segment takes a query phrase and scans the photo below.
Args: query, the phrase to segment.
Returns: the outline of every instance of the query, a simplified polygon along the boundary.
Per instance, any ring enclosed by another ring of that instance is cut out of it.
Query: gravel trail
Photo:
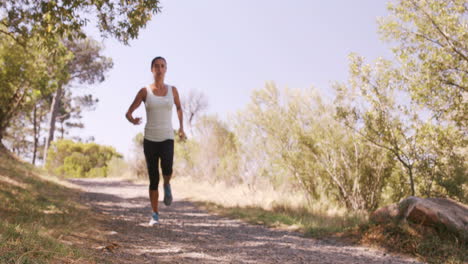
[[[112,263],[279,263],[366,263],[421,263],[412,259],[387,254],[381,251],[359,246],[349,245],[331,239],[323,240],[307,238],[297,232],[278,230],[210,214],[198,208],[191,202],[177,199],[177,189],[173,189],[174,197],[173,205],[167,207],[160,203],[160,213],[161,223],[157,226],[151,227],[147,225],[151,211],[149,204],[147,185],[137,184],[122,180],[94,179],[74,179],[69,181],[80,187],[83,191],[80,199],[98,213],[105,216],[102,225],[109,241],[102,250],[103,258]]]

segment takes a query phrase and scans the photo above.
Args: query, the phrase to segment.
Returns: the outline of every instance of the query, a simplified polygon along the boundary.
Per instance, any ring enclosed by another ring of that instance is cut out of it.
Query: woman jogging
[[[158,201],[159,195],[158,191],[159,179],[159,164],[160,162],[164,181],[164,205],[169,206],[172,201],[172,196],[170,182],[172,172],[174,149],[174,132],[172,124],[172,108],[175,103],[179,122],[179,129],[178,133],[180,138],[185,138],[185,134],[183,128],[183,115],[178,92],[176,87],[165,84],[164,81],[167,65],[166,60],[162,57],[155,57],[151,63],[151,71],[155,82],[139,90],[133,102],[126,113],[127,120],[135,125],[141,124],[141,117],[134,118],[132,114],[140,105],[143,100],[145,104],[147,118],[144,135],[143,147],[150,181],[149,190],[149,195],[153,213],[149,223],[151,226],[159,223]]]

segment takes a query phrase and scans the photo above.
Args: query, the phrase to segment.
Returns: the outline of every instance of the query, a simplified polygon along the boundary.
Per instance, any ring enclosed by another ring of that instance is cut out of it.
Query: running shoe
[[[173,199],[171,191],[171,187],[170,184],[166,184],[168,185],[164,185],[164,199],[163,201],[166,206],[172,205],[171,204]]]
[[[153,226],[159,224],[159,217],[158,213],[153,212],[151,219],[149,223],[149,226]]]

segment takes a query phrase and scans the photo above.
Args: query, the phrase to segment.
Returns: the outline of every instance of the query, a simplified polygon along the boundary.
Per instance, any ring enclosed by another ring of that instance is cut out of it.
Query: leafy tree
[[[183,175],[195,177],[198,176],[197,170],[199,165],[197,163],[198,155],[199,157],[200,147],[201,147],[196,137],[192,137],[181,140],[179,137],[175,137],[174,152],[174,175]]]
[[[299,90],[287,90],[282,92],[272,84],[268,84],[264,89],[254,91],[251,102],[244,111],[238,113],[236,124],[236,134],[239,139],[239,149],[241,160],[241,175],[249,175],[254,178],[245,180],[258,184],[265,181],[258,177],[261,175],[282,190],[298,189],[304,191],[309,199],[310,203],[320,200],[333,200],[351,209],[358,210],[371,210],[376,208],[381,201],[382,192],[387,180],[391,175],[394,164],[385,152],[364,142],[360,141],[354,133],[335,120],[333,109],[330,105],[325,104],[314,90],[303,91]]]
[[[468,150],[467,125],[468,107],[468,6],[465,0],[448,0],[444,1],[430,0],[401,0],[389,5],[391,15],[380,22],[380,32],[385,40],[397,44],[393,50],[397,58],[405,85],[401,87],[408,93],[414,103],[420,106],[430,118],[420,129],[421,133],[425,139],[425,146],[426,159],[419,164],[419,169],[429,175],[432,180],[425,183],[426,187],[424,193],[428,195],[432,189],[435,195],[446,195],[468,202],[467,154]]]
[[[60,125],[57,132],[60,132],[60,139],[64,139],[64,135],[68,134],[68,130],[72,128],[83,128],[84,124],[80,120],[82,117],[82,110],[93,110],[98,102],[99,100],[94,98],[91,94],[81,96],[73,97],[72,98],[71,93],[72,92],[68,91],[62,99],[58,111],[57,120]]]
[[[94,15],[96,18],[97,25],[103,36],[112,36],[126,44],[129,40],[137,37],[140,29],[144,27],[150,20],[152,16],[160,11],[158,0],[148,0],[144,1],[134,0],[119,1],[107,0],[85,0],[41,1],[18,0],[0,0],[0,9],[5,16],[1,18],[0,23],[3,27],[0,32],[21,44],[25,44],[30,39],[37,37],[51,49],[55,45],[49,41],[56,38],[63,39],[67,39],[84,38],[83,28],[89,21],[89,15]]]
[[[404,86],[413,100],[427,109],[435,120],[453,122],[461,129],[466,131],[468,112],[467,98],[468,88],[468,6],[466,0],[400,0],[395,3],[390,3],[388,7],[391,15],[380,21],[380,34],[388,41],[397,45],[393,50],[401,66],[403,80],[408,84]]]
[[[138,178],[142,178],[147,179],[148,175],[146,162],[144,154],[143,145],[144,137],[143,133],[139,133],[133,138],[133,142],[132,151],[133,157],[131,158],[130,169],[133,174]]]
[[[68,78],[59,83],[55,92],[50,109],[50,116],[48,134],[44,151],[44,156],[46,160],[49,145],[54,138],[55,128],[58,113],[60,109],[60,105],[63,105],[62,100],[66,87],[70,87],[70,83],[75,82],[92,84],[96,82],[101,82],[105,80],[104,73],[113,66],[112,60],[100,54],[101,50],[101,46],[95,41],[90,39],[86,39],[72,42],[65,40],[65,45],[73,56],[73,58],[66,63],[63,68],[59,70],[68,75]]]
[[[21,141],[25,147],[18,151],[27,156],[32,153],[32,161],[35,162],[39,146],[39,136],[45,126],[46,114],[50,114],[49,121],[49,132],[47,144],[53,137],[57,121],[61,126],[62,137],[66,132],[64,127],[82,127],[81,123],[77,122],[73,123],[72,119],[79,120],[81,116],[81,111],[85,109],[92,109],[98,101],[90,95],[72,97],[71,82],[91,83],[95,81],[102,81],[104,77],[104,71],[113,65],[109,58],[100,55],[100,46],[92,40],[84,40],[77,44],[67,44],[75,54],[67,53],[66,57],[62,57],[62,60],[54,60],[62,63],[54,63],[53,58],[44,58],[44,64],[53,64],[40,69],[41,61],[28,61],[28,57],[21,61],[17,57],[15,62],[24,63],[23,67],[34,62],[34,69],[48,72],[38,72],[39,80],[35,80],[34,72],[24,75],[24,78],[31,78],[35,84],[30,86],[14,86],[10,89],[4,89],[0,92],[5,96],[4,103],[1,108],[6,112],[10,111],[11,115],[7,114],[0,115],[0,119],[4,120],[3,126],[5,130],[10,126],[6,140],[7,145],[16,148]],[[8,98],[13,97],[13,93],[22,93],[24,98],[19,97],[15,108],[11,104],[15,101]],[[12,86],[11,82],[4,87]],[[43,87],[35,87],[42,83]],[[13,134],[20,138],[12,138]],[[12,52],[4,55],[11,56]],[[15,68],[11,67],[9,72]],[[15,48],[16,43],[12,43]],[[48,107],[48,111],[43,110]]]
[[[373,65],[366,65],[361,57],[352,54],[350,68],[350,81],[346,84],[336,85],[337,91],[336,103],[337,107],[337,115],[347,127],[351,128],[366,140],[376,146],[389,151],[398,162],[404,167],[412,195],[432,196],[437,195],[449,196],[463,201],[467,199],[463,191],[467,184],[466,173],[467,168],[463,151],[460,151],[466,139],[455,126],[440,123],[426,117],[428,113],[422,109],[410,97],[406,97],[407,91],[405,87],[409,85],[399,68],[395,68],[390,61],[380,59]]]
[[[363,58],[355,55],[351,55],[350,74],[350,87],[337,85],[337,97],[336,102],[338,106],[338,116],[343,119],[346,125],[362,135],[365,139],[378,146],[390,151],[406,169],[409,180],[412,195],[415,195],[415,164],[418,159],[417,138],[418,124],[420,120],[419,116],[408,108],[405,104],[397,104],[395,96],[402,84],[398,79],[399,78],[398,71],[392,69],[391,62],[381,59],[374,65],[364,65]]]
[[[195,156],[193,158],[195,161],[195,176],[207,179],[213,181],[223,181],[230,184],[242,182],[238,172],[238,164],[237,141],[234,133],[230,131],[226,124],[218,119],[216,116],[202,116],[196,124],[197,135],[201,135],[196,138],[197,145],[196,152],[190,154]]]
[[[18,155],[24,158],[30,158],[32,164],[36,164],[37,159],[42,157],[40,150],[44,144],[40,140],[44,133],[45,120],[51,104],[45,99],[38,99],[34,105],[29,105],[14,118],[6,131],[4,140],[9,149]]]
[[[140,1],[135,0],[125,1],[114,1],[110,0],[96,1],[83,0],[73,1],[40,1],[18,0],[0,0],[0,7],[0,78],[0,143],[12,118],[20,112],[25,105],[34,103],[37,99],[56,91],[55,95],[56,99],[50,112],[55,112],[60,98],[63,93],[62,87],[72,79],[92,80],[90,76],[75,76],[64,70],[65,66],[73,57],[69,50],[76,52],[73,48],[75,43],[82,43],[77,39],[84,39],[83,27],[89,22],[89,15],[94,14],[97,18],[97,25],[104,36],[113,36],[127,45],[129,40],[137,37],[140,29],[144,27],[153,14],[159,13],[159,4],[158,0]],[[72,65],[68,70],[80,74],[80,69],[74,69]],[[55,122],[51,122],[49,126],[54,126]]]
[[[466,1],[401,0],[388,6],[393,15],[381,21],[380,28],[384,38],[395,43],[396,64],[382,59],[378,60],[374,65],[365,65],[362,57],[351,55],[351,77],[348,85],[338,85],[338,114],[345,124],[357,131],[368,141],[391,152],[405,169],[412,195],[435,196],[447,196],[467,202],[466,191],[468,187],[466,152],[467,138],[466,132],[468,72],[467,50],[467,10]]]
[[[107,177],[107,165],[114,157],[118,158],[122,158],[122,155],[115,151],[114,147],[105,146],[94,143],[88,143],[74,142],[70,140],[58,140],[52,145],[51,150],[47,159],[46,168],[51,172],[63,177]]]
[[[37,47],[37,43],[29,42],[27,47],[28,53],[15,42],[6,38],[1,38],[0,43],[0,141],[2,140],[6,130],[12,120],[18,113],[27,108],[32,109],[32,105],[39,99],[51,94],[57,88],[59,83],[65,78],[64,74],[56,71],[56,69],[61,67],[68,60],[68,56],[64,56],[66,53],[64,47],[57,43],[56,52],[47,54]]]

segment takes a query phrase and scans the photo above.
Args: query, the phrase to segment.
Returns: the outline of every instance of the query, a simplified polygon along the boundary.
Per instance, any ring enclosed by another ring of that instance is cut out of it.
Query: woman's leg
[[[161,148],[161,164],[164,182],[164,193],[165,191],[164,199],[164,203],[169,206],[172,202],[172,193],[170,185],[170,180],[172,175],[173,169],[174,144],[174,140],[167,140],[161,143],[163,143],[163,144]]]
[[[144,142],[144,151],[149,177],[150,182],[149,189],[149,196],[152,208],[154,212],[158,213],[158,199],[159,169],[159,157],[157,151],[157,142],[152,142],[145,139]]]

